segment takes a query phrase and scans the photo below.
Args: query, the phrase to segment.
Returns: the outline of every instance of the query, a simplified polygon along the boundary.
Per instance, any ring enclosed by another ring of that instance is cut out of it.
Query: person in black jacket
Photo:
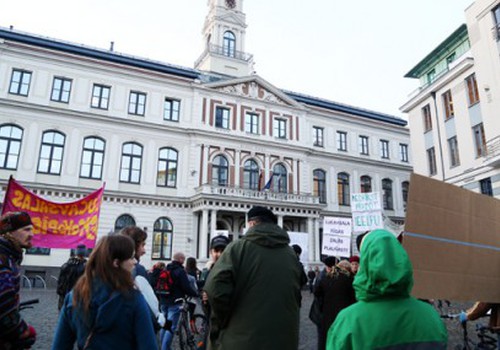
[[[170,273],[173,283],[168,294],[161,296],[160,304],[161,310],[164,314],[167,320],[171,322],[171,327],[169,331],[161,331],[161,350],[170,350],[173,336],[177,327],[179,319],[181,307],[181,303],[175,301],[186,296],[191,296],[195,297],[199,295],[191,286],[188,279],[187,274],[183,266],[185,259],[185,254],[178,252],[174,254],[172,262],[165,267]]]
[[[86,261],[85,257],[87,250],[85,245],[82,244],[77,246],[75,253],[75,256],[70,257],[67,262],[62,265],[57,283],[57,287],[56,291],[59,297],[58,306],[58,310],[61,310],[65,297],[73,288],[77,281],[84,272]]]

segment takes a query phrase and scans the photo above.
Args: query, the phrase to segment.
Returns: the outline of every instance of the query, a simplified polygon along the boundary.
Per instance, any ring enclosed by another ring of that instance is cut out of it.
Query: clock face
[[[232,8],[233,8],[237,5],[236,4],[235,0],[227,0],[225,1],[227,6],[227,7]]]

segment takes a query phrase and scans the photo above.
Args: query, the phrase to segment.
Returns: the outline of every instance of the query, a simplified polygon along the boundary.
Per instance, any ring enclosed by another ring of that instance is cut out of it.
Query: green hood
[[[251,227],[247,232],[242,238],[244,240],[250,241],[261,246],[272,248],[283,247],[281,246],[289,245],[290,241],[289,237],[286,231],[277,225],[268,223],[264,223]]]
[[[362,243],[360,254],[361,256],[359,270],[355,277],[353,285],[356,293],[356,297],[358,301],[369,301],[379,299],[399,297],[409,297],[413,284],[413,272],[411,263],[405,250],[395,237],[390,232],[381,229],[375,230],[366,235]]]

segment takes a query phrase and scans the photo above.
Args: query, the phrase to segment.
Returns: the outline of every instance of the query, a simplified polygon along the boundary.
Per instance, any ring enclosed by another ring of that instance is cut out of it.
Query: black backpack
[[[61,269],[60,275],[58,281],[57,290],[57,294],[61,296],[65,296],[73,288],[77,281],[83,273],[85,268],[86,261],[82,261],[78,263],[65,263]]]

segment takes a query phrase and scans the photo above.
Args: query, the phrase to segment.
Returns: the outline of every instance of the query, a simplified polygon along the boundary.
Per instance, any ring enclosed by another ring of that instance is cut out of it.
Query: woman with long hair
[[[158,349],[150,312],[142,294],[134,286],[134,281],[131,273],[136,263],[134,242],[131,238],[123,235],[115,235],[101,238],[88,261],[83,276],[79,279],[74,288],[66,297],[61,312],[52,347],[53,350],[72,350],[76,340],[78,349],[114,349],[135,350]]]

